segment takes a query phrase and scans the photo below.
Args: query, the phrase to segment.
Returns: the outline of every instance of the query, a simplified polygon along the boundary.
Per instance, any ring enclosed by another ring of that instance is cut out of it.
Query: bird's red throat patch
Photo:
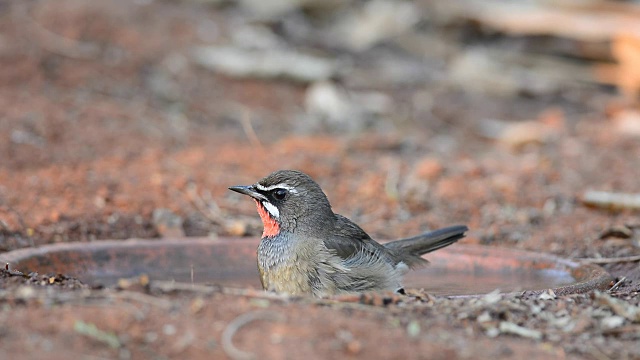
[[[263,238],[268,237],[272,237],[278,235],[279,231],[280,231],[278,223],[258,200],[254,199],[257,207],[258,212],[263,224],[264,229],[262,236]]]

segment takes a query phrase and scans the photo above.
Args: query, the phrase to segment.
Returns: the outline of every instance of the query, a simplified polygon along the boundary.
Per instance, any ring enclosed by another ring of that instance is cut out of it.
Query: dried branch
[[[631,262],[640,261],[640,255],[635,255],[633,256],[622,257],[606,258],[582,258],[578,259],[579,261],[587,263],[598,264],[608,264],[612,263]]]

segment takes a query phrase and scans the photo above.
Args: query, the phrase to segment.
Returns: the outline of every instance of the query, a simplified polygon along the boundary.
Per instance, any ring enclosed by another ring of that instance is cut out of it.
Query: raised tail
[[[465,232],[468,231],[468,227],[463,225],[458,225],[440,229],[422,234],[409,238],[394,241],[385,244],[386,248],[393,250],[397,253],[404,253],[419,257],[424,254],[432,252],[450,245],[454,243],[465,236]]]

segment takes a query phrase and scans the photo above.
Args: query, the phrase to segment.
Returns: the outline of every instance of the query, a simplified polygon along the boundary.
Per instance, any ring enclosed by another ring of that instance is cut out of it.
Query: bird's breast
[[[311,293],[309,277],[315,270],[313,264],[305,259],[304,252],[297,248],[295,242],[289,237],[285,235],[263,238],[257,250],[257,263],[263,288],[269,291],[274,291],[279,293],[296,294]]]

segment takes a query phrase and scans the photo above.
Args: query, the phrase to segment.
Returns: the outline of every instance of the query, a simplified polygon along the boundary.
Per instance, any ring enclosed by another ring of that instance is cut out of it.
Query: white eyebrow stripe
[[[279,211],[277,207],[270,203],[266,201],[262,201],[262,203],[265,208],[273,217],[278,218],[279,218]]]
[[[287,189],[290,193],[294,193],[297,194],[298,192],[295,188],[284,183],[282,183],[266,187],[258,183],[257,182],[256,187],[257,189],[263,191],[270,191],[277,188]]]

